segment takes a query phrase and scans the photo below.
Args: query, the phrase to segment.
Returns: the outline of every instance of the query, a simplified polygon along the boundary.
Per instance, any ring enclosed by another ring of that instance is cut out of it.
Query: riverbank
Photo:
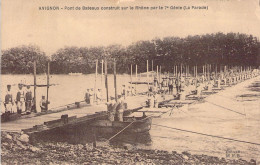
[[[75,145],[66,143],[42,143],[30,144],[28,138],[25,134],[21,135],[17,133],[11,133],[1,132],[1,138],[2,142],[1,149],[1,164],[5,165],[6,164],[134,164],[138,163],[142,164],[242,164],[247,164],[251,165],[256,164],[255,160],[247,161],[241,159],[235,160],[230,160],[222,158],[204,155],[193,155],[187,152],[178,153],[174,151],[171,152],[159,150],[148,150],[131,148],[130,146],[125,146],[122,148],[115,148],[110,146],[106,143],[101,142],[97,144],[97,148],[93,148],[92,144],[84,144],[86,145],[78,144]]]

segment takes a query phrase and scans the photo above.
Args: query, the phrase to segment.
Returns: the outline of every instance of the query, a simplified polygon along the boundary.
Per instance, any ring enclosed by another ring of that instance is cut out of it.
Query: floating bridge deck
[[[35,115],[31,117],[22,118],[12,121],[1,123],[1,129],[2,131],[11,132],[20,132],[24,130],[29,130],[38,126],[46,125],[46,126],[51,124],[52,123],[59,123],[59,120],[61,120],[61,116],[64,115],[68,115],[69,119],[74,121],[78,119],[80,120],[83,119],[88,120],[88,116],[92,116],[96,114],[96,112],[99,112],[106,111],[107,107],[104,103],[99,105],[95,105],[78,108],[74,109],[70,109],[54,113],[51,113],[37,116]],[[138,109],[142,108],[147,98],[145,95],[138,95],[140,96],[127,97],[126,102],[129,110],[130,109]],[[99,114],[102,115],[102,113]]]

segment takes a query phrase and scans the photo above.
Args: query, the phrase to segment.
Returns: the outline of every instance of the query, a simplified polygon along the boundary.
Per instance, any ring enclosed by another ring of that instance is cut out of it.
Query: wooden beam
[[[50,68],[50,64],[49,62],[48,62],[47,66],[48,64],[47,69],[47,102],[46,107],[48,111],[48,109],[49,95],[49,80]]]
[[[109,93],[108,88],[108,84],[107,71],[107,61],[105,58],[105,82],[106,94],[107,102],[109,102],[109,98],[108,91]]]
[[[117,103],[118,99],[117,90],[116,75],[116,61],[114,58],[114,81],[115,95],[115,100]]]
[[[37,112],[37,108],[36,99],[36,84],[37,86],[36,81],[36,61],[34,61],[34,100],[35,110],[33,111]]]

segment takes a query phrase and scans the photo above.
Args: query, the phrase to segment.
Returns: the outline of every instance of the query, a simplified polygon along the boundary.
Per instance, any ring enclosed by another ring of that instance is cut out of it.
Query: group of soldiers
[[[102,90],[100,89],[98,89],[95,95],[94,90],[92,87],[91,89],[87,89],[86,94],[85,92],[85,96],[84,98],[86,103],[92,105],[93,105],[96,100],[97,105],[98,104],[99,104],[103,101],[102,96]]]
[[[107,104],[108,115],[108,119],[111,121],[123,121],[123,114],[125,109],[127,109],[127,105],[124,101],[123,97],[121,95],[117,97],[119,98],[118,99],[116,102],[114,99],[110,99],[110,100]]]
[[[135,87],[131,86],[133,85],[125,86],[127,85],[122,85],[122,92],[121,93],[122,97],[126,98],[128,96],[135,96],[136,95],[136,91]]]
[[[11,85],[7,85],[7,90],[5,96],[4,104],[6,113],[14,113],[15,111],[15,106],[16,104],[16,109],[18,114],[21,114],[25,112],[27,114],[31,113],[32,112],[36,112],[36,106],[34,103],[34,98],[32,94],[32,92],[29,85],[18,84],[18,90],[14,99],[13,94],[13,93],[11,90]],[[45,96],[42,96],[42,98],[40,102],[41,111],[47,111],[47,101],[45,98]],[[24,91],[23,87],[26,86],[26,88]]]
[[[153,104],[153,99],[151,99],[151,95],[155,96],[159,93],[161,94],[165,94],[167,93],[176,97],[176,99],[185,100],[185,97],[190,94],[195,94],[200,97],[202,89],[203,90],[208,90],[206,91],[211,92],[213,88],[220,89],[222,84],[223,85],[232,85],[250,78],[254,77],[259,74],[259,70],[238,71],[230,69],[229,71],[217,73],[213,72],[207,75],[202,74],[201,76],[195,77],[188,76],[184,75],[180,75],[180,74],[175,77],[165,76],[163,77],[161,82],[160,83],[156,77],[155,76],[153,85],[149,87],[148,100],[149,104],[151,105],[156,105],[156,100]]]

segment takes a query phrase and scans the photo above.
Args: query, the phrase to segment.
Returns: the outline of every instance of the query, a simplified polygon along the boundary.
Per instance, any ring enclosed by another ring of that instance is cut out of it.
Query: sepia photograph
[[[74,165],[110,164],[199,165],[203,164],[208,165],[260,165],[260,0],[95,0],[0,0],[1,12],[1,70],[0,74],[1,90],[0,108],[1,112],[1,165],[23,164],[42,165],[70,164]]]

